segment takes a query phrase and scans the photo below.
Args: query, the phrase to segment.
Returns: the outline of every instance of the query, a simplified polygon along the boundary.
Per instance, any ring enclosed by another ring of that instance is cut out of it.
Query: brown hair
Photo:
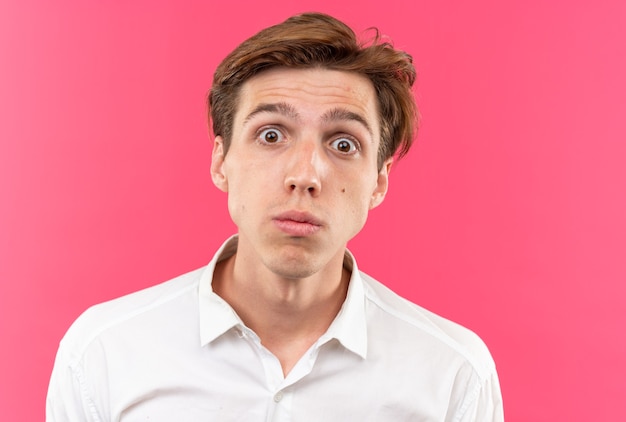
[[[209,118],[212,123],[214,136],[223,136],[225,154],[230,144],[239,91],[244,82],[260,72],[275,67],[319,67],[362,74],[372,81],[378,98],[381,138],[378,154],[379,169],[385,160],[397,153],[401,157],[407,153],[412,143],[417,126],[417,110],[411,89],[416,77],[411,56],[405,52],[394,49],[390,43],[382,41],[376,28],[374,38],[368,43],[360,44],[352,30],[342,22],[328,15],[317,13],[307,13],[294,16],[281,23],[262,30],[241,44],[224,59],[216,70],[208,98]]]

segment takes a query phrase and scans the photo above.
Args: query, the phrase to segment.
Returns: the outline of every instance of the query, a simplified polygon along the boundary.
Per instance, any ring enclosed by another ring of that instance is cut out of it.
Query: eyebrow
[[[262,103],[256,106],[245,118],[243,124],[247,124],[252,119],[256,116],[263,113],[277,113],[287,117],[296,121],[300,121],[300,116],[296,110],[292,105],[285,102],[279,102],[277,103]],[[343,121],[354,121],[360,123],[369,133],[372,137],[374,136],[373,131],[367,120],[359,114],[339,107],[336,107],[326,112],[322,115],[321,122],[325,123]]]
[[[256,106],[246,117],[243,124],[247,123],[258,114],[267,113],[277,113],[297,121],[301,118],[293,106],[287,103],[283,102],[278,103],[262,103]]]
[[[374,136],[373,131],[367,120],[359,114],[345,109],[337,107],[326,112],[322,117],[322,122],[326,123],[330,122],[345,121],[355,121],[361,124],[369,133],[373,138]]]

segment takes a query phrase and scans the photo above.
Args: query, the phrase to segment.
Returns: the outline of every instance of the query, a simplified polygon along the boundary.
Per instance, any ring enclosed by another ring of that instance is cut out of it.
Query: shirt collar
[[[344,266],[351,274],[346,298],[340,311],[324,335],[321,336],[317,343],[317,348],[333,339],[338,340],[344,347],[363,358],[366,358],[367,346],[367,330],[365,312],[365,298],[363,282],[354,257],[347,249],[344,258]],[[245,325],[226,301],[213,292],[211,285],[216,264],[236,253],[238,239],[236,235],[229,238],[218,250],[206,268],[201,277],[199,289],[199,305],[201,346],[206,345],[234,327]]]
[[[320,337],[317,343],[318,347],[333,339],[337,340],[347,349],[363,358],[366,358],[367,350],[367,329],[365,313],[365,298],[363,282],[354,257],[350,251],[346,250],[344,258],[344,266],[351,274],[346,298],[339,313],[331,324],[326,333]]]
[[[237,243],[238,239],[236,234],[225,241],[215,254],[213,258],[205,269],[201,276],[199,288],[199,318],[201,347],[208,344],[235,326],[243,326],[243,322],[228,303],[215,293],[213,292],[212,283],[214,271],[217,263],[232,256],[237,251]]]

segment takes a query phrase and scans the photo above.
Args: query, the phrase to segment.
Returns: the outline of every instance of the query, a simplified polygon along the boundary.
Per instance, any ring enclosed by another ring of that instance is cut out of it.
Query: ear
[[[212,180],[216,187],[224,192],[228,192],[228,185],[226,173],[224,167],[224,162],[225,158],[223,140],[224,139],[220,136],[215,137],[213,149],[212,153],[211,168],[210,167]]]
[[[393,157],[390,157],[384,162],[382,167],[378,174],[376,186],[372,194],[369,210],[370,210],[376,207],[382,203],[384,199],[388,189],[389,181],[389,175],[392,165],[393,161]]]

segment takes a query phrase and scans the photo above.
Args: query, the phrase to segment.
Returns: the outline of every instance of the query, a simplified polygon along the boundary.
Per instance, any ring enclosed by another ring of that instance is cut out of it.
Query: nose
[[[286,189],[290,192],[306,193],[315,197],[321,193],[321,181],[325,165],[323,161],[322,154],[315,142],[310,142],[302,140],[293,145],[289,152],[284,183]]]

